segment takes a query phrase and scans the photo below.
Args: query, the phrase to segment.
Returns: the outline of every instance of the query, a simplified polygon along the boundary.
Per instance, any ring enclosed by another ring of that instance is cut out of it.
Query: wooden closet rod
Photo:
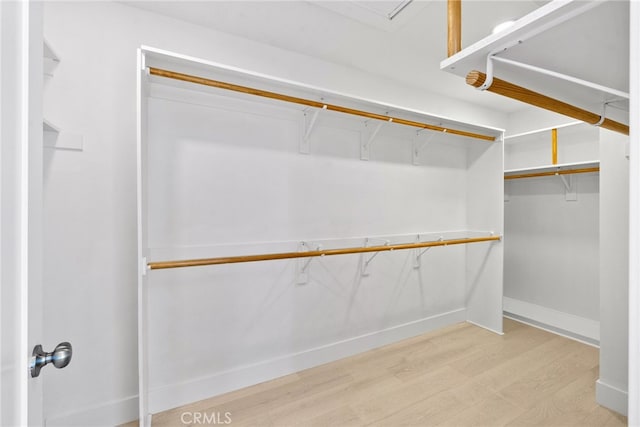
[[[249,87],[213,80],[205,78],[152,67],[149,67],[149,74],[202,85],[273,99],[304,105],[317,108],[330,110],[353,115],[405,125],[442,132],[489,141],[495,141],[496,137],[459,130],[393,117],[383,115],[325,103],[291,96]]]
[[[599,172],[600,168],[598,167],[592,167],[590,168],[584,168],[569,170],[551,171],[545,172],[541,172],[518,174],[504,176],[504,180],[527,178],[538,177],[560,175],[571,174],[588,173]]]
[[[486,90],[551,111],[571,117],[593,125],[599,123],[601,118],[599,115],[558,100],[511,83],[494,77],[493,82]],[[627,135],[629,135],[629,126],[606,118],[599,126],[614,131]],[[486,80],[486,74],[476,70],[468,72],[466,79],[467,84],[477,87],[481,86]]]
[[[300,258],[363,253],[389,251],[407,249],[412,249],[453,245],[500,240],[501,236],[484,236],[486,237],[465,238],[435,241],[412,243],[389,245],[321,250],[297,252],[276,253],[213,258],[173,261],[151,262],[147,264],[150,270],[213,265],[261,261]]]

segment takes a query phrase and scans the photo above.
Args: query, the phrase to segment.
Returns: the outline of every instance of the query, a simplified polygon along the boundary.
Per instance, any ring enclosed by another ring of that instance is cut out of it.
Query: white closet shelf
[[[527,177],[531,174],[531,177],[537,176],[552,175],[558,172],[561,172],[565,174],[571,173],[573,171],[581,171],[590,170],[595,168],[599,168],[600,162],[598,159],[589,161],[566,163],[551,165],[547,165],[531,167],[505,170],[504,173],[505,179],[510,179],[507,177]],[[593,170],[590,172],[598,172]]]
[[[58,133],[60,132],[58,128],[50,122],[48,120],[44,119],[43,122],[43,132],[49,132]]]
[[[309,114],[309,121],[305,125],[304,140],[312,133],[315,113],[328,114],[339,114],[346,117],[351,117],[364,124],[368,123],[375,129],[376,125],[382,123],[395,128],[401,126],[413,131],[430,130],[440,135],[445,135],[448,144],[451,142],[464,144],[498,140],[501,136],[502,130],[481,125],[463,122],[456,119],[386,103],[349,94],[266,75],[188,56],[171,53],[160,49],[142,46],[145,57],[145,77],[152,84],[182,89],[197,90],[202,93],[229,94],[244,99],[254,99],[258,102],[284,106]]]
[[[629,3],[622,1],[601,1],[555,0],[516,21],[513,26],[501,32],[488,36],[441,62],[440,66],[442,70],[464,77],[475,71],[487,74],[487,90],[527,102],[542,108],[552,109],[518,95],[512,96],[501,91],[501,83],[497,79],[519,86],[581,110],[591,116],[587,119],[572,117],[594,124],[602,114],[605,102],[610,102],[604,116],[628,124],[628,101]],[[475,86],[480,85],[482,79],[476,82],[471,81],[472,74],[467,82]],[[492,74],[496,79],[492,87],[489,81]]]
[[[559,129],[570,128],[578,126],[587,126],[584,122],[578,121],[572,122],[536,129],[509,135],[505,135],[504,138],[505,144],[511,140],[533,135],[546,133],[555,129]]]

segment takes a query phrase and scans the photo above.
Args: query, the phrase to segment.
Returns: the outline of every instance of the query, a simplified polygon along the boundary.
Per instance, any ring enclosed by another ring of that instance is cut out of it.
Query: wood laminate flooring
[[[230,420],[232,426],[539,426],[625,426],[627,419],[595,403],[595,382],[598,377],[598,349],[506,318],[504,325],[505,334],[501,336],[467,323],[462,323],[291,375],[154,415],[152,423],[154,427],[214,424]]]

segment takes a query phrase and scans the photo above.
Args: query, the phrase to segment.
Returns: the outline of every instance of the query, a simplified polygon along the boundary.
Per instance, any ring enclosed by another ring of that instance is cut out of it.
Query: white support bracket
[[[565,188],[565,201],[577,201],[577,197],[576,184],[574,179],[569,174],[565,179],[565,176],[558,174],[558,175],[562,182]]]
[[[376,252],[367,259],[366,258],[366,254],[363,254],[363,257],[361,267],[361,276],[369,276],[369,265],[371,262],[380,252]],[[382,241],[385,247],[390,244],[390,241],[385,239],[366,238],[365,240],[364,247],[368,247],[370,242],[373,240],[377,240]]]
[[[420,269],[421,267],[421,257],[431,249],[433,248],[431,247],[426,247],[428,248],[420,249],[414,249],[413,268],[416,269]],[[420,235],[418,235],[416,240],[416,244],[420,242]],[[440,236],[438,240],[439,241],[443,241],[445,237],[441,236]]]
[[[148,274],[149,268],[147,260],[147,257],[142,257],[141,262],[141,268],[142,276],[146,276]]]
[[[492,50],[487,56],[486,63],[486,76],[485,80],[483,84],[477,88],[477,90],[484,91],[491,87],[493,83],[494,73],[494,66],[493,61],[494,57],[497,53],[506,51],[511,47],[519,43],[511,43],[513,44],[496,49]]]
[[[308,283],[309,276],[308,278],[309,267],[314,258],[312,256],[307,258],[298,258],[296,268],[296,279],[295,283],[299,285]],[[306,242],[300,242],[298,246],[298,252],[305,252],[310,251],[310,245]],[[322,245],[318,244],[315,250],[322,250]]]
[[[415,165],[419,165],[419,155],[421,151],[427,147],[434,137],[436,133],[430,133],[428,134],[424,133],[424,130],[418,130],[415,135],[413,139],[412,150],[412,163]],[[423,142],[421,136],[426,135],[424,134],[428,135]],[[448,130],[444,129],[443,133]]]
[[[361,133],[361,160],[370,160],[370,147],[373,141],[381,129],[384,125],[392,122],[394,118],[390,118],[384,122],[378,122],[375,128],[371,131],[368,129],[370,124],[369,121],[364,123],[364,129]]]
[[[598,127],[599,127],[603,124],[606,119],[606,108],[608,104],[608,102],[604,102],[606,103],[603,103],[602,109],[599,121],[593,124],[593,126]]]
[[[303,124],[302,135],[299,142],[299,152],[302,154],[309,154],[310,150],[309,143],[309,138],[313,130],[315,124],[320,112],[327,110],[327,105],[323,105],[322,109],[315,109],[312,115],[308,109],[303,112]]]

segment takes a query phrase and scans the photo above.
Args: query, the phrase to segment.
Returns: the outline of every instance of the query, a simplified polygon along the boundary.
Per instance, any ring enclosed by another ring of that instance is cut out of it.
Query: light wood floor
[[[338,361],[159,414],[153,416],[153,426],[182,426],[193,419],[191,413],[199,413],[210,417],[217,412],[222,422],[227,411],[233,426],[361,426],[365,425],[394,426],[408,425],[413,426],[626,426],[626,418],[597,405],[595,401],[595,382],[598,376],[598,349],[520,323],[505,319],[505,335],[500,336],[470,324],[463,323]]]

